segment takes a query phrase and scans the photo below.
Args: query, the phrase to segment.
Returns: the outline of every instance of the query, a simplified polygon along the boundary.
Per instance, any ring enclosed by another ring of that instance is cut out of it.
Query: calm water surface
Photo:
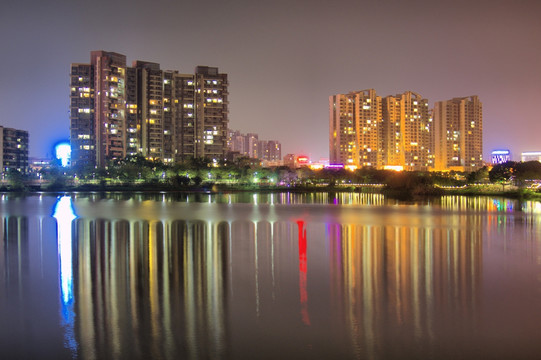
[[[78,194],[61,195],[0,195],[0,358],[5,359],[109,359],[275,359],[279,358],[324,359],[462,358],[469,359],[541,358],[541,204],[496,198],[445,197],[441,199],[403,203],[374,194],[224,194],[220,195],[116,194]]]

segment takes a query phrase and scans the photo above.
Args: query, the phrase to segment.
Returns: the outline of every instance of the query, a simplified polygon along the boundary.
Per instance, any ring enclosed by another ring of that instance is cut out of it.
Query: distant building
[[[541,163],[541,151],[531,151],[529,152],[522,152],[521,156],[521,160],[524,162],[529,161],[540,161]]]
[[[270,163],[275,164],[281,160],[281,142],[274,140],[259,140],[259,135],[256,133],[243,134],[236,130],[228,130],[228,146],[229,152],[236,153],[250,158],[263,160],[268,164]]]
[[[445,101],[439,101],[435,103],[433,115],[435,165],[435,170],[443,170],[450,169],[460,171],[474,171],[479,169],[484,166],[482,154],[483,154],[482,129],[483,129],[482,112],[482,105],[477,96],[470,96],[468,97],[455,98]]]
[[[245,137],[244,135],[239,132],[241,131],[235,130],[236,131],[229,130],[228,141],[228,148],[230,152],[237,152],[240,154],[244,154],[245,152]]]
[[[245,146],[245,153],[248,157],[256,159],[260,158],[259,153],[259,141],[258,134],[253,133],[249,133],[246,135]]]
[[[224,158],[227,150],[228,105],[228,83],[227,74],[220,74],[217,67],[197,66],[194,74],[182,74],[177,71],[161,70],[159,64],[145,61],[134,61],[131,67],[126,65],[126,55],[103,51],[92,51],[90,64],[72,64],[70,75],[70,140],[72,148],[72,164],[104,167],[109,160],[140,154],[149,159],[172,163],[195,157],[206,157],[216,161]]]
[[[491,163],[495,165],[496,164],[501,164],[506,162],[511,161],[511,154],[509,150],[493,150],[491,154]]]
[[[23,130],[19,130],[11,128],[7,128],[0,126],[0,167],[2,172],[4,173],[12,169],[26,174],[29,170],[28,152],[29,138],[28,132]]]
[[[56,158],[55,160],[48,158],[29,158],[29,167],[30,171],[36,173],[43,169],[45,169],[51,167],[52,165],[57,163],[57,162]]]
[[[267,141],[265,140],[260,141],[258,146],[260,150],[260,159],[265,160],[271,162],[276,162],[281,160],[281,145],[278,141],[272,140]]]
[[[301,154],[288,154],[284,156],[283,161],[283,165],[292,168],[298,168],[306,166],[310,166],[311,164],[310,158],[308,156]]]
[[[283,164],[291,168],[295,168],[296,166],[296,160],[297,156],[294,154],[286,154],[283,159]]]

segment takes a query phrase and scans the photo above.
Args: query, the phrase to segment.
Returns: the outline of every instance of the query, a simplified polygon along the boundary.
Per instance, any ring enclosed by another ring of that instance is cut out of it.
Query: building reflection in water
[[[75,261],[76,330],[81,358],[92,358],[104,353],[114,356],[168,358],[235,357],[239,352],[256,355],[268,342],[266,333],[280,334],[282,327],[301,330],[300,325],[310,325],[316,333],[333,333],[326,346],[356,357],[378,357],[383,354],[395,357],[415,344],[436,349],[449,332],[466,336],[476,328],[481,278],[482,256],[481,216],[473,214],[431,218],[408,226],[413,213],[392,212],[390,216],[405,218],[377,225],[330,223],[311,223],[304,220],[261,221],[237,220],[232,222],[195,220],[126,220],[78,219],[74,220]],[[468,321],[465,329],[452,329],[457,316]],[[323,345],[306,341],[305,347],[316,348]]]
[[[172,358],[181,355],[190,358],[220,358],[226,355],[226,286],[227,246],[229,230],[227,222],[214,224],[203,221],[141,221],[86,219],[77,219],[75,223],[75,238],[78,244],[76,276],[77,310],[77,323],[80,342],[80,352],[83,358],[93,358],[100,354],[110,354],[114,357],[131,357]]]
[[[437,224],[433,227],[353,225],[327,224],[327,235],[330,242],[331,279],[333,307],[338,311],[336,318],[346,323],[335,324],[340,328],[344,324],[348,330],[353,353],[360,358],[408,356],[407,349],[415,348],[436,351],[442,338],[459,334],[465,338],[476,330],[482,277],[482,233],[469,223],[479,219],[464,216],[459,218],[457,227],[442,227]],[[458,329],[459,319],[470,322],[463,328]]]

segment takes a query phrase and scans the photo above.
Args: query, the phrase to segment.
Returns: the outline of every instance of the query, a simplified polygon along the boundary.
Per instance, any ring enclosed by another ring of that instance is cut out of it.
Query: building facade
[[[475,171],[483,167],[483,151],[482,130],[483,126],[482,115],[482,104],[479,100],[478,96],[470,96],[468,97],[454,98],[450,100],[436,102],[434,106],[433,116],[434,120],[435,158],[435,170]]]
[[[357,141],[355,122],[355,106],[354,102],[355,98],[355,93],[339,94],[331,96],[329,100],[330,116],[329,136],[330,162],[332,163],[355,164],[359,162],[358,156]]]
[[[383,167],[387,166],[394,167],[402,167],[406,170],[428,170],[433,166],[431,120],[429,111],[428,100],[424,98],[419,94],[411,91],[403,92],[405,93],[392,96],[388,96],[383,99],[382,109],[383,123]]]
[[[0,167],[2,172],[5,173],[11,170],[15,170],[25,174],[29,171],[28,150],[29,140],[29,136],[27,131],[10,128],[7,128],[0,126]]]
[[[70,137],[72,149],[72,164],[76,166],[85,165],[104,167],[110,160],[121,159],[129,155],[142,155],[148,159],[172,163],[195,157],[206,157],[216,161],[224,158],[227,149],[228,101],[228,78],[214,67],[198,66],[193,74],[182,74],[177,71],[160,69],[160,64],[143,61],[134,61],[131,66],[127,66],[125,56],[114,52],[92,51],[90,64],[72,64],[70,80]]]
[[[329,100],[330,113],[329,128],[330,163],[381,168],[398,166],[410,170],[427,170],[432,166],[433,158],[431,151],[431,120],[428,107],[428,100],[423,98],[418,94],[410,91],[393,96],[379,97],[374,89],[369,89],[345,94],[332,95]]]

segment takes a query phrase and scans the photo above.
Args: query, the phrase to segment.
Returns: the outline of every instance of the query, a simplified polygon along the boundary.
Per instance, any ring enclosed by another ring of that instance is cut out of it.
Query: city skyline
[[[541,49],[536,44],[541,35],[541,27],[537,20],[541,5],[538,1],[455,1],[451,3],[422,1],[398,2],[320,1],[291,3],[279,1],[263,4],[241,1],[179,4],[169,1],[107,3],[106,12],[101,1],[87,4],[60,0],[46,3],[25,1],[1,5],[0,25],[4,56],[0,60],[0,125],[29,131],[30,137],[30,156],[46,156],[56,141],[69,138],[69,71],[71,63],[87,59],[89,51],[101,49],[125,54],[129,57],[161,63],[163,69],[178,69],[182,72],[189,72],[198,65],[214,66],[230,76],[230,127],[281,140],[283,153],[304,153],[315,161],[328,156],[328,96],[371,87],[384,94],[395,94],[414,89],[428,98],[431,109],[436,101],[475,94],[483,101],[484,160],[490,159],[490,151],[499,148],[509,148],[515,160],[521,152],[539,150],[537,135],[541,130],[536,100],[541,94]],[[154,22],[146,19],[160,8]]]

